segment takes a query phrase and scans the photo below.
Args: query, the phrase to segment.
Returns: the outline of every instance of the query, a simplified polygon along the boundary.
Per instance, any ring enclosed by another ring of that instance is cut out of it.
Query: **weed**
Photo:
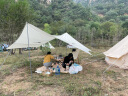
[[[115,80],[117,80],[117,75],[116,77],[117,73],[113,71],[108,71],[105,73],[109,76],[110,76]]]
[[[98,88],[88,87],[90,88],[86,88],[83,96],[93,96],[97,94],[100,94],[100,89]]]
[[[95,84],[97,84],[100,88],[102,84],[100,81],[96,81]]]
[[[7,95],[0,93],[0,96],[9,96]]]
[[[19,89],[15,91],[17,92],[16,93],[23,91],[23,89]]]
[[[16,80],[17,83],[19,83],[25,80],[26,79],[19,79],[21,80]]]
[[[21,73],[21,77],[24,77],[25,75],[25,73]]]
[[[43,82],[39,84],[48,86],[53,85],[55,84],[51,82],[44,82],[46,83]]]
[[[116,74],[115,72],[110,70],[111,71],[107,71],[106,73],[108,76],[112,76]]]
[[[87,70],[88,74],[89,74],[93,72],[93,71],[89,69]]]
[[[36,89],[38,86],[38,84],[34,84],[34,87],[33,85],[31,89],[36,90]]]
[[[52,82],[45,82],[42,80],[36,80],[35,82],[40,85],[44,85],[49,86],[50,85],[54,85],[54,83]]]
[[[67,92],[71,92],[71,93],[75,90],[75,86],[71,84],[66,84],[65,87]]]
[[[4,71],[3,69],[3,75],[6,76],[10,75],[11,73],[9,69],[5,69]]]
[[[101,76],[100,72],[98,71],[96,71],[96,76]]]

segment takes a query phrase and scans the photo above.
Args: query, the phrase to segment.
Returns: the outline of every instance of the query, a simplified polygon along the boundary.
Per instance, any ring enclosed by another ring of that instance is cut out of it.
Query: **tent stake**
[[[28,27],[28,22],[27,24],[27,31],[28,43],[29,52],[28,55],[29,55],[30,67],[31,77],[32,79],[32,70],[31,65],[30,52],[29,44],[29,40]]]

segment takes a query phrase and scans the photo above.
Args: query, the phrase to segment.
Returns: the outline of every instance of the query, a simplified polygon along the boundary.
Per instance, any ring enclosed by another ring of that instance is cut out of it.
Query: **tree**
[[[128,21],[127,21],[123,23],[122,26],[124,28],[128,29]]]
[[[96,39],[100,38],[100,24],[97,22],[93,22],[90,24],[90,28],[91,36],[90,34],[91,38],[91,45],[94,45],[94,42],[96,44],[95,40],[96,42]]]
[[[0,14],[1,12],[0,19],[0,26],[1,32],[0,30],[1,35],[0,39],[1,37],[2,41],[6,41],[8,44],[12,44],[16,38],[20,35],[21,31],[23,28],[27,20],[29,22],[31,20],[32,14],[30,10],[29,4],[28,4],[27,0],[18,0],[18,2],[16,2],[13,0],[0,0]]]
[[[112,44],[112,40],[115,35],[116,35],[118,31],[118,27],[115,23],[111,22],[105,22],[101,25],[103,38],[108,39],[109,43],[108,41],[108,45],[111,44]]]
[[[51,32],[50,27],[48,23],[45,23],[44,26],[44,31],[50,34],[51,34]]]
[[[112,11],[107,12],[105,18],[107,19],[105,20],[115,19],[118,15],[116,11],[110,10]]]
[[[127,21],[123,23],[122,26],[123,28],[122,37],[125,37],[128,33],[128,21]]]

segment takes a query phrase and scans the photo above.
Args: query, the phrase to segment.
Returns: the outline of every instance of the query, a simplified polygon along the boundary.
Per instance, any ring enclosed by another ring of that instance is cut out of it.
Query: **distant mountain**
[[[110,20],[115,22],[116,21],[123,21],[128,20],[128,5],[127,7],[128,3],[128,0],[28,0],[31,1],[31,3],[34,9],[39,10],[40,10],[41,13],[41,7],[45,7],[42,10],[44,10],[44,14],[43,16],[49,14],[49,12],[51,12],[50,14],[52,14],[52,18],[56,18],[55,17],[59,18],[59,17],[56,17],[62,15],[62,13],[64,13],[63,15],[69,16],[68,18],[72,15],[71,13],[75,14],[74,13],[74,10],[76,10],[76,6],[79,6],[80,8],[79,4],[80,4],[84,7],[86,8],[84,9],[83,7],[83,12],[84,10],[89,9],[92,15],[98,16],[104,19],[101,20],[107,21]],[[73,10],[69,10],[72,5],[73,7],[74,5]],[[44,9],[46,8],[47,6],[49,9],[46,10]],[[73,3],[70,2],[75,2],[76,4],[76,5]],[[77,12],[79,11],[75,11],[75,13]],[[47,21],[46,19],[43,21]],[[54,9],[56,10],[53,11],[53,9]],[[68,10],[69,11],[66,11],[64,10]],[[65,14],[69,13],[68,14],[68,15]],[[54,13],[55,15],[55,16],[53,15]],[[43,14],[42,12],[41,15]],[[48,10],[49,10],[48,12],[47,10]],[[48,17],[47,15],[46,17]],[[48,20],[50,20],[49,18]],[[52,10],[52,13],[51,11]],[[81,12],[82,14],[82,11]]]

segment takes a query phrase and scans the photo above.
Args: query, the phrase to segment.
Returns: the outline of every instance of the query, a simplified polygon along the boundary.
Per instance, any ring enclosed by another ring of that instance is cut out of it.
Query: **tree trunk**
[[[104,41],[103,33],[102,36],[102,45]]]
[[[15,53],[13,49],[11,51],[11,55],[14,55]]]
[[[19,50],[19,54],[22,54],[22,51],[20,47]]]
[[[93,44],[93,30],[91,33],[91,47]]]
[[[91,37],[91,45],[92,47],[96,47],[96,44],[94,44],[94,35],[96,31],[96,29],[94,28],[92,28]]]

